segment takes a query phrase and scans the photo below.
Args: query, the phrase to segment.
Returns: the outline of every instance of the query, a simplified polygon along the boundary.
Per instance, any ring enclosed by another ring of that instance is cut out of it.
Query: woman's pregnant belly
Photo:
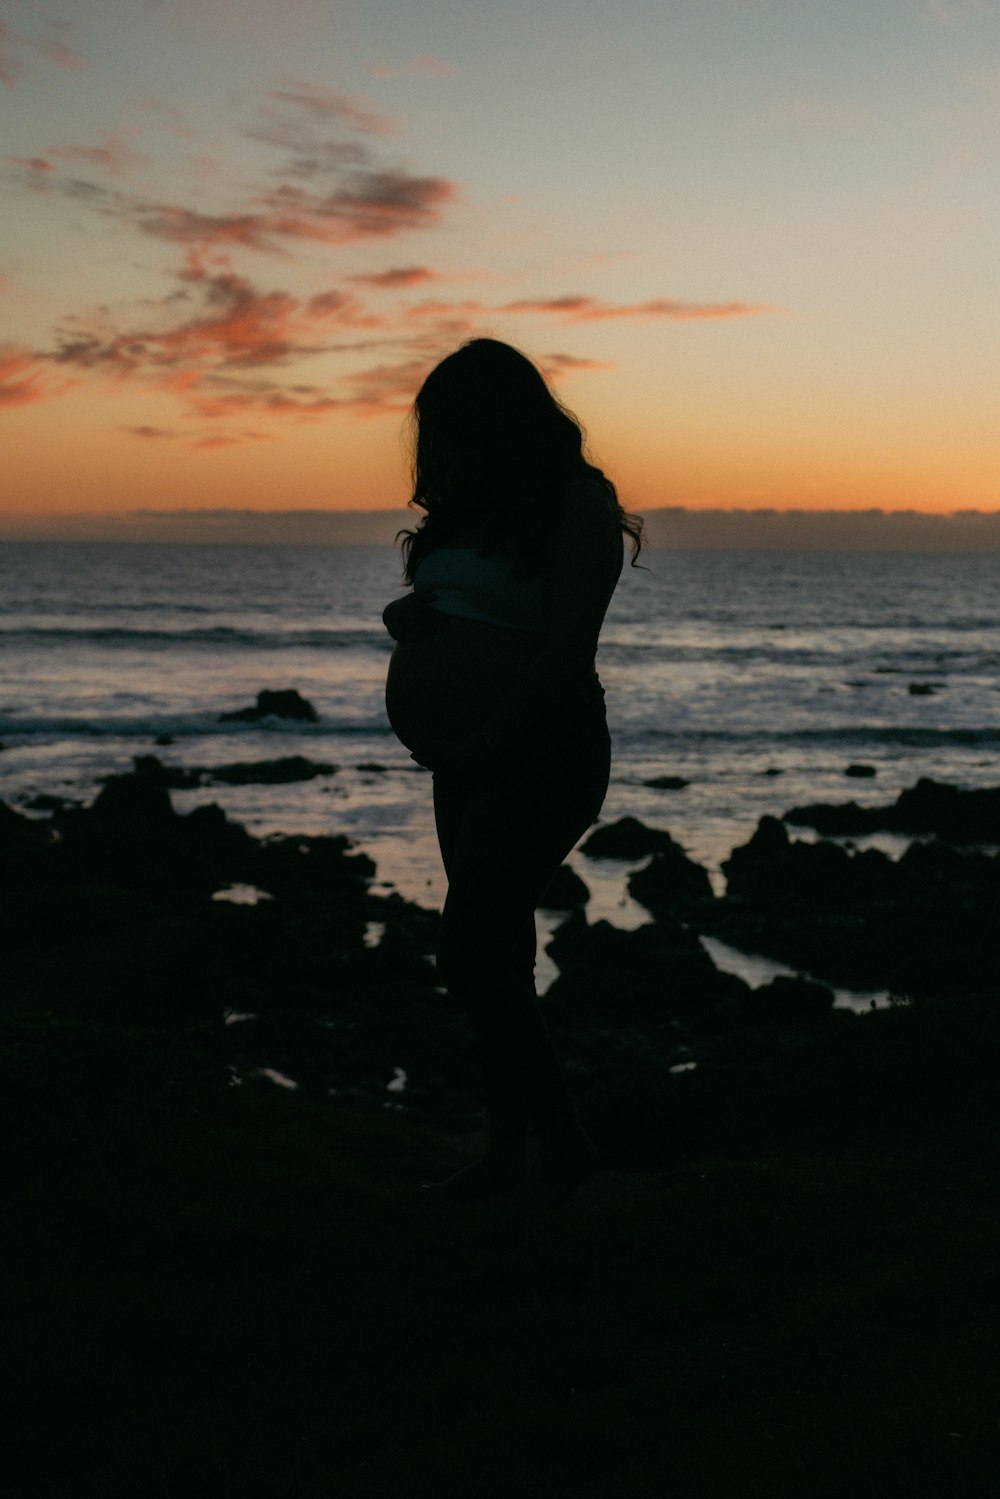
[[[386,706],[389,722],[398,737],[409,749],[433,739],[461,739],[478,728],[539,650],[542,636],[454,616],[446,616],[443,628],[420,639],[397,642],[390,659],[386,687]]]

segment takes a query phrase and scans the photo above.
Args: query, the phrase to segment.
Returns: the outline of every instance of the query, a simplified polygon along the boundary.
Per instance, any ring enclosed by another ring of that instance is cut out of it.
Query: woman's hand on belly
[[[443,629],[447,622],[445,618],[422,598],[412,593],[390,602],[383,611],[382,620],[391,637],[398,642],[420,640]]]
[[[386,704],[389,720],[398,738],[411,750],[464,744],[463,756],[471,755],[472,747],[465,744],[492,711],[498,698],[507,693],[529,664],[539,647],[537,638],[516,631],[460,617],[439,615],[445,626],[431,635],[397,642],[389,664],[386,687]]]
[[[485,769],[493,759],[486,741],[480,733],[475,732],[461,739],[426,739],[411,747],[411,758],[419,764],[433,771],[474,771]]]

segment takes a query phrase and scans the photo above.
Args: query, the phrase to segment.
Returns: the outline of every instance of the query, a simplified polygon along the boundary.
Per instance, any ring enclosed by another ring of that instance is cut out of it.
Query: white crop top
[[[514,579],[510,557],[498,552],[483,556],[476,547],[437,547],[421,560],[414,575],[414,594],[439,612],[463,617],[521,631],[539,631],[545,628],[546,596],[544,578]]]

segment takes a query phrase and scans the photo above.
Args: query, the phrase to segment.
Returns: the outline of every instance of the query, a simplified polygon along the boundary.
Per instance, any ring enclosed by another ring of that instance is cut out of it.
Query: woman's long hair
[[[535,576],[545,568],[552,538],[569,502],[567,484],[585,477],[602,483],[617,508],[622,530],[630,539],[634,566],[641,547],[643,521],[622,509],[613,483],[584,456],[584,435],[576,418],[556,400],[538,369],[514,347],[489,338],[473,339],[442,360],[425,379],[412,408],[413,495],[410,503],[426,512],[415,530],[401,530],[405,580],[411,583],[420,560],[433,548],[475,532],[484,552],[502,551],[511,557],[516,577]]]

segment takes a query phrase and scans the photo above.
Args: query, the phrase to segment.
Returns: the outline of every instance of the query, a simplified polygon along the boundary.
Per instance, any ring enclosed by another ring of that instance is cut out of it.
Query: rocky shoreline
[[[648,1129],[642,1148],[630,1110],[670,1118],[712,1096],[721,1123],[747,1088],[797,1098],[810,1071],[857,1067],[864,1056],[896,1047],[894,1088],[907,1091],[907,1036],[918,1046],[937,1030],[956,1034],[989,1011],[1000,986],[994,922],[1000,886],[1000,854],[988,848],[999,792],[970,792],[922,781],[889,809],[795,808],[782,820],[763,817],[754,836],[725,862],[726,893],[714,896],[708,876],[665,831],[628,819],[597,827],[581,847],[585,859],[648,860],[628,877],[629,893],[651,914],[649,923],[629,932],[586,918],[586,884],[565,867],[544,904],[566,911],[547,949],[559,971],[543,1002],[580,1099],[612,1156],[625,1162],[666,1148],[668,1126]],[[169,797],[177,776],[152,756],[143,756],[130,774],[112,777],[88,807],[54,803],[36,817],[0,805],[0,873],[7,974],[6,1024],[15,1037],[45,1017],[51,1032],[90,1026],[198,1034],[202,1075],[292,1084],[313,1099],[387,1109],[463,1129],[476,1122],[478,1105],[465,1024],[437,983],[433,959],[437,915],[380,886],[373,862],[343,837],[254,837],[212,804],[179,815]],[[703,935],[783,961],[809,977],[780,977],[757,989],[717,967],[701,942]],[[809,819],[825,828],[908,829],[919,833],[900,858],[825,837],[806,843],[788,832]],[[884,987],[901,1000],[887,1015],[859,1015],[834,1008],[833,984]],[[283,773],[284,762],[241,767],[247,778]],[[971,838],[981,817],[981,849]]]
[[[566,912],[549,946],[560,973],[542,1001],[604,1168],[565,1205],[541,1201],[531,1186],[482,1204],[445,1207],[419,1188],[465,1164],[478,1143],[480,1108],[464,1020],[437,986],[431,957],[438,918],[379,883],[373,861],[342,837],[253,837],[212,805],[179,815],[158,775],[143,768],[109,780],[91,804],[28,815],[0,806],[0,1087],[9,1151],[5,1320],[14,1433],[8,1464],[17,1493],[143,1493],[154,1467],[166,1492],[266,1493],[397,1493],[420,1471],[442,1492],[532,1493],[538,1451],[574,1494],[655,1493],[675,1474],[680,1492],[731,1496],[753,1472],[761,1494],[797,1496],[821,1457],[828,1497],[855,1492],[988,1493],[996,1458],[996,1060],[1000,1039],[990,899],[998,858],[983,847],[917,843],[899,863],[826,840],[807,845],[771,819],[731,858],[723,896],[666,831],[626,821],[597,828],[584,858],[648,859],[629,884],[653,919],[632,932],[587,919],[587,883],[564,874],[545,902]],[[700,939],[720,931],[795,958],[831,981],[842,968],[913,981],[909,1001],[862,1014],[835,1006],[828,984],[792,977],[753,988],[714,965]]]

